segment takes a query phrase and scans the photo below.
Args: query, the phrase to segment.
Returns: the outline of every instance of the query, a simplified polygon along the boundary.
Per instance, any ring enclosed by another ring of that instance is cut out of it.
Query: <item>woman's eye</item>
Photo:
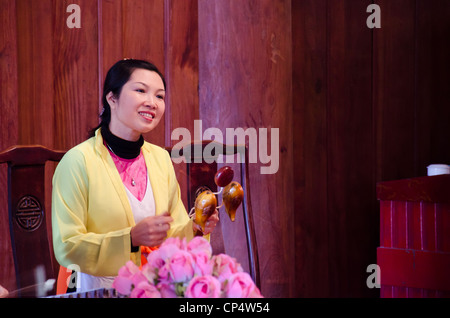
[[[146,92],[142,89],[136,89],[137,92],[141,93],[145,93]]]
[[[157,95],[156,97],[161,100],[164,100],[165,96],[163,95]]]

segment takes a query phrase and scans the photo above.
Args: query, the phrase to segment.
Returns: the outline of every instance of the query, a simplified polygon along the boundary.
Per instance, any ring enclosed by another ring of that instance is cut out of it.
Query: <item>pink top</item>
[[[146,192],[147,182],[147,170],[144,158],[142,152],[139,155],[139,156],[133,159],[124,159],[117,156],[112,151],[108,149],[117,168],[122,181],[129,191],[141,202],[144,197]]]

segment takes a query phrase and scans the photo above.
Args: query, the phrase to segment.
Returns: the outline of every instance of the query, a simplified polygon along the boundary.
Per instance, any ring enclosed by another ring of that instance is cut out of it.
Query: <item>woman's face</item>
[[[123,139],[131,141],[135,141],[139,139],[140,135],[151,131],[156,127],[163,116],[165,109],[165,93],[163,81],[159,75],[155,72],[144,69],[135,69],[131,75],[129,81],[125,83],[118,98],[114,97],[111,91],[107,95],[107,100],[111,109],[111,114],[110,131],[115,135]]]

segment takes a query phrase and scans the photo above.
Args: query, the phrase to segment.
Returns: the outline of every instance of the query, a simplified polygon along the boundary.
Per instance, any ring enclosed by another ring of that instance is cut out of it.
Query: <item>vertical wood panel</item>
[[[0,130],[2,133],[0,137],[0,151],[18,143],[18,101],[17,97],[18,91],[17,49],[16,8],[15,0],[0,1],[0,76],[0,106],[1,110],[0,123]],[[15,289],[15,275],[12,251],[10,241],[8,210],[7,175],[7,166],[3,164],[0,167],[0,189],[4,190],[0,192],[0,284],[9,290]]]
[[[171,134],[173,130],[180,127],[187,128],[191,133],[192,138],[194,133],[194,120],[199,118],[198,76],[199,72],[198,49],[198,5],[197,1],[187,1],[165,0],[164,5],[165,21],[164,33],[165,57],[165,74],[167,85],[165,123],[165,146],[172,146],[180,141],[178,140],[171,141]],[[189,209],[187,197],[187,182],[186,163],[174,164],[178,181],[182,190],[182,199],[186,209]]]
[[[18,62],[19,90],[18,99],[19,121],[19,144],[34,144],[38,143],[49,147],[53,147],[53,137],[54,133],[53,126],[48,124],[53,122],[53,85],[52,58],[53,36],[52,13],[53,9],[52,0],[35,1],[29,0],[17,1],[17,19],[21,22],[17,24],[19,37],[18,38]]]
[[[55,120],[54,147],[58,149],[68,149],[85,140],[90,129],[97,125],[98,119],[98,45],[97,2],[86,0],[73,1],[69,0],[54,0],[54,31],[55,45],[52,56],[47,57],[53,61],[54,77],[54,110]],[[67,6],[72,3],[80,5],[81,11],[81,28],[68,28],[65,21],[69,15],[66,11]]]
[[[326,51],[327,43],[326,14],[327,0],[292,1],[293,45],[293,83],[294,153],[295,163],[294,167],[295,183],[295,217],[296,283],[296,296],[303,297],[323,297],[328,295],[328,225],[327,202],[327,137],[326,133],[327,103],[326,95],[327,89],[327,70]]]
[[[166,104],[166,146],[174,145],[178,140],[172,142],[170,136],[173,129],[180,127],[187,128],[193,135],[194,129],[194,120],[199,118],[199,103],[198,90],[199,80],[198,21],[198,3],[195,1],[188,1],[166,0],[165,3],[165,74],[168,85],[168,92]]]
[[[450,233],[450,204],[444,204],[446,205],[442,205],[439,207],[440,213],[440,223],[439,221],[440,226],[439,228],[442,234],[441,233],[442,240],[440,244],[440,250],[444,252],[450,252],[450,235],[447,234]]]
[[[382,28],[374,30],[373,67],[373,87],[374,119],[376,131],[376,181],[396,180],[416,175],[414,154],[415,150],[415,32],[415,1],[408,0],[392,1],[377,1],[381,8]]]
[[[391,208],[391,203],[388,201],[381,201],[380,204],[380,246],[385,247],[391,247],[391,230],[390,232],[391,226],[391,212],[390,214]]]
[[[225,133],[225,128],[241,127],[245,129],[249,128],[276,127],[280,129],[280,166],[278,172],[272,175],[260,175],[260,164],[250,164],[250,181],[252,192],[255,227],[258,242],[263,294],[269,297],[290,296],[293,292],[294,263],[293,247],[293,178],[292,119],[290,106],[292,102],[291,69],[291,12],[290,1],[223,1],[203,1],[199,2],[199,50],[200,116],[203,121],[203,129],[218,127]]]
[[[417,33],[416,42],[417,58],[416,62],[417,92],[417,111],[416,118],[417,147],[416,151],[418,171],[421,175],[426,175],[426,166],[432,163],[450,163],[450,148],[448,144],[450,137],[450,128],[448,124],[450,117],[450,96],[447,92],[449,87],[448,72],[450,68],[450,44],[449,40],[450,28],[450,1],[442,0],[429,1],[423,0],[417,0],[417,21],[416,27]]]
[[[394,202],[393,211],[393,217],[395,221],[393,227],[396,229],[394,238],[394,242],[393,247],[405,249],[406,247],[406,236],[407,230],[405,202],[397,201],[399,202]]]
[[[117,61],[124,58],[123,53],[123,32],[122,17],[123,13],[122,6],[122,0],[108,1],[110,0],[100,0],[99,3],[98,21],[99,25],[99,69],[99,115],[103,108],[101,99],[104,81],[108,70]]]
[[[372,32],[366,25],[366,8],[373,1],[329,1],[328,12],[328,100],[327,104],[328,144],[328,187],[330,292],[332,296],[365,295],[368,291],[365,281],[367,275],[365,271],[368,265],[376,262],[378,212],[372,202],[375,197],[374,160],[372,121]]]
[[[421,230],[420,231],[421,221],[421,214],[420,210],[421,208],[420,203],[415,202],[411,204],[413,204],[412,211],[412,225],[413,231],[412,242],[412,248],[418,250],[422,249]]]

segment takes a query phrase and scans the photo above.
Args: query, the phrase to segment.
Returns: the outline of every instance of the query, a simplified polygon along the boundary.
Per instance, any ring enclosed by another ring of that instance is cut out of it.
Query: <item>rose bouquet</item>
[[[119,294],[133,298],[156,298],[160,297],[167,298],[181,297],[192,298],[259,298],[263,296],[249,275],[244,271],[239,263],[233,258],[225,254],[213,255],[210,243],[202,237],[196,237],[188,243],[178,238],[169,238],[156,250],[149,254],[147,263],[140,268],[130,261],[118,271],[118,275],[113,282],[113,286]]]

